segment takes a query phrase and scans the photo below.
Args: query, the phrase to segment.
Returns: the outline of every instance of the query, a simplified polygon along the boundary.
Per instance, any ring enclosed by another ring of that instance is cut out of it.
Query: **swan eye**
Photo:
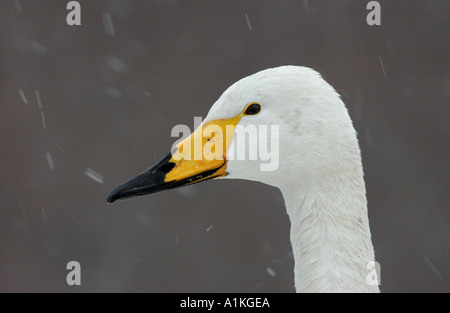
[[[257,103],[251,103],[246,109],[244,113],[246,115],[255,115],[259,113],[261,109],[261,105]]]

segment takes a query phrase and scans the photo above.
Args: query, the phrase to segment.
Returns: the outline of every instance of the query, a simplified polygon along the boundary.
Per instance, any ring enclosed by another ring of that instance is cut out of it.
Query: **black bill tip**
[[[116,196],[112,190],[108,195],[107,198],[107,204],[112,204],[114,202],[118,199],[120,198]]]
[[[172,158],[171,153],[168,153],[164,158],[159,161],[156,165],[135,177],[117,186],[111,190],[106,199],[109,205],[117,200],[153,193],[165,189],[168,183],[165,182],[165,176],[176,164],[168,161]]]
[[[171,163],[172,153],[168,153],[164,158],[159,161],[156,165],[135,177],[116,187],[109,193],[106,200],[108,204],[110,204],[120,199],[124,199],[148,194],[193,184],[215,178],[224,176],[224,173],[216,173],[225,167],[226,161],[224,160],[218,167],[210,169],[205,169],[191,176],[180,179],[170,181],[166,181],[166,175],[173,170],[176,165],[173,161]]]
[[[111,204],[115,202],[117,200],[123,198],[124,193],[122,191],[119,187],[123,186],[121,185],[116,187],[112,190],[111,190],[107,197],[106,202],[107,200],[107,204]]]
[[[116,190],[114,188],[108,195],[106,200],[107,202],[107,204],[111,204],[116,201],[116,200],[120,198],[117,194]]]

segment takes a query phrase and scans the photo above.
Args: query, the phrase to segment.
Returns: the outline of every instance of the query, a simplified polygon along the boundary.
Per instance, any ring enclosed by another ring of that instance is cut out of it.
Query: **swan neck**
[[[322,184],[320,188],[286,188],[282,190],[286,203],[287,210],[291,223],[291,241],[295,263],[295,283],[297,292],[379,292],[378,286],[373,283],[374,272],[370,266],[374,260],[374,253],[369,226],[364,182],[362,176],[351,179],[340,179]]]

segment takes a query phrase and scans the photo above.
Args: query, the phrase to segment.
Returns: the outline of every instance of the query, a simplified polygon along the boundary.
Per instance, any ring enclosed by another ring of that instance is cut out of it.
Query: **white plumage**
[[[226,170],[230,174],[224,178],[235,178],[259,181],[279,188],[284,196],[286,208],[291,222],[291,240],[295,262],[295,284],[298,292],[379,292],[378,286],[368,285],[367,278],[370,272],[367,268],[368,263],[374,260],[374,250],[372,245],[367,212],[366,194],[360,152],[355,131],[347,110],[336,91],[315,71],[306,67],[292,66],[284,66],[262,71],[241,80],[229,87],[211,108],[205,121],[234,117],[241,111],[244,104],[252,102],[259,102],[262,108],[260,113],[254,116],[244,116],[238,123],[243,126],[254,124],[266,125],[277,124],[280,128],[280,163],[277,170],[264,172],[259,170],[260,160],[248,161],[228,160]]]
[[[180,159],[174,159],[174,155],[181,156],[179,146],[152,168],[113,189],[107,199],[111,203],[118,199],[147,194],[217,177],[244,179],[262,182],[279,188],[283,194],[291,225],[290,235],[295,263],[295,284],[297,292],[379,292],[378,286],[373,284],[373,273],[368,266],[374,259],[374,251],[371,240],[367,210],[366,194],[360,152],[356,134],[346,108],[336,91],[314,70],[297,66],[284,66],[262,71],[242,79],[229,87],[211,108],[200,129],[211,123],[218,125],[218,133],[231,124],[246,127],[251,126],[276,125],[279,129],[279,138],[268,137],[268,145],[279,146],[279,164],[275,171],[261,171],[261,160],[249,158],[249,149],[245,151],[246,156],[243,161],[235,159],[206,161],[192,161],[182,155]],[[240,146],[236,144],[238,132],[234,132],[225,146],[225,155],[232,155]],[[258,103],[261,109],[255,114],[244,114],[251,103]],[[196,131],[191,136],[196,140],[201,132]],[[200,142],[214,141],[214,137],[207,140],[199,138]]]

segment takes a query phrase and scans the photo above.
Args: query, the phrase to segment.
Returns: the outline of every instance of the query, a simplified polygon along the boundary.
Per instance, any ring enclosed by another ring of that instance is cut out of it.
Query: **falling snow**
[[[47,218],[44,206],[41,206],[42,213],[45,221]]]
[[[423,258],[426,263],[431,270],[441,282],[444,282],[444,277],[442,275],[431,261],[427,256],[423,256]]]
[[[25,104],[28,104],[28,102],[22,89],[19,89],[19,93],[22,100]]]
[[[18,12],[20,13],[22,11],[21,6],[19,2],[19,0],[14,0],[15,5]]]
[[[255,286],[256,288],[260,288],[266,285],[266,283],[264,282],[262,282],[260,283]]]
[[[46,154],[47,159],[49,166],[51,170],[54,170],[54,165],[52,157],[49,151],[47,151]]]
[[[35,90],[36,99],[38,106],[38,108],[42,110],[43,106],[42,108],[42,105],[39,92],[38,90]]]
[[[14,35],[16,38],[10,42],[15,44],[18,56],[25,55],[25,59],[17,59],[16,62],[22,62],[23,67],[22,71],[23,75],[27,75],[27,77],[31,77],[29,80],[37,81],[38,79],[36,75],[32,76],[32,74],[36,72],[32,66],[31,68],[27,67],[30,63],[27,61],[30,53],[35,55],[31,56],[37,63],[36,67],[40,68],[42,64],[38,64],[39,60],[48,60],[48,56],[40,56],[58,50],[52,43],[49,38],[41,39],[43,36],[38,36],[37,40],[27,37],[42,33],[39,31],[33,29],[27,33],[23,31],[28,29],[27,25],[32,25],[36,26],[39,24],[27,19],[23,27],[18,24],[21,20],[18,16],[22,16],[22,19],[29,15],[27,11],[34,8],[29,7],[27,2],[23,1],[25,8],[24,15],[21,14],[22,10],[21,4],[21,0],[13,0],[10,3],[10,9],[14,16],[14,12],[18,12],[19,15],[16,14],[17,20],[15,24],[21,31]],[[33,102],[35,97],[36,104],[39,110],[33,112],[33,117],[34,122],[32,126],[36,129],[40,130],[40,128],[37,114],[41,113],[42,126],[45,131],[37,134],[38,135],[44,134],[51,135],[51,131],[54,130],[61,134],[61,132],[56,129],[57,125],[56,115],[60,110],[51,110],[51,105],[58,102],[51,99],[51,95],[44,93],[49,89],[41,86],[38,87],[43,94],[42,100],[46,105],[45,113],[50,114],[47,117],[50,123],[50,129],[46,131],[46,121],[44,113],[39,90],[35,89],[38,86],[29,86],[25,84],[22,84],[12,89],[12,104],[17,104],[17,109],[26,109],[35,108]],[[20,229],[24,229],[29,223],[33,222],[33,214],[36,214],[39,219],[39,207],[40,207],[43,220],[47,221],[46,209],[43,204],[49,208],[49,222],[40,222],[45,225],[55,218],[50,205],[44,202],[45,201],[32,203],[32,198],[25,194],[22,195],[23,199],[20,196],[14,197],[14,193],[26,192],[22,190],[11,190],[13,195],[12,198],[13,203],[12,207],[16,210],[17,219],[13,220],[12,225],[16,225]],[[118,22],[119,17],[123,23],[127,14],[121,15],[121,11],[110,7],[112,14],[104,9],[104,12],[89,12],[89,14],[95,14],[98,24],[100,32],[106,32],[103,39],[107,38],[109,43],[119,46],[124,44],[127,45],[132,42],[132,40],[115,42],[121,38],[115,36],[115,26],[118,26],[119,35],[122,30]],[[45,144],[39,145],[37,150],[32,152],[40,156],[39,165],[46,173],[56,174],[65,168],[62,167],[67,165],[70,170],[70,164],[64,165],[62,156],[58,161],[58,151],[63,151],[63,149],[57,144],[51,141],[51,137],[46,140],[50,143],[50,147],[45,148]],[[101,58],[104,64],[100,64],[110,72],[109,74],[120,74],[126,73],[129,65],[129,69],[131,72],[131,63],[127,62],[132,58],[124,54],[120,53],[121,59],[123,55],[123,60],[114,56],[108,57],[112,51],[108,46],[105,52],[101,49],[96,57],[101,53],[108,53]],[[435,256],[434,259],[430,253],[431,259],[425,255],[423,256],[424,264],[422,262],[422,270],[426,272],[428,276],[435,280],[436,284],[443,282],[447,279],[446,270],[445,266],[449,263],[441,263],[443,262]],[[367,102],[367,105],[371,105],[369,101],[363,101],[365,96],[371,95],[371,89],[366,90],[361,87],[364,92],[356,88],[352,88],[355,92],[350,91],[341,93],[348,99],[352,100],[356,119],[361,119],[362,113],[366,108],[362,104]],[[126,97],[129,93],[126,88],[118,84],[113,75],[113,80],[108,80],[104,82],[105,86],[104,91],[107,95],[113,99],[119,100]],[[398,42],[388,40],[384,46],[386,54],[380,53],[386,59],[387,57],[387,64],[388,68],[390,63],[389,61],[396,57],[398,52],[399,60],[404,54],[402,42],[396,43]],[[379,132],[376,131],[378,126],[375,124],[373,129],[366,126],[361,127],[363,131],[362,135],[365,135],[366,142],[370,148],[377,142],[377,133],[379,136]],[[141,89],[141,96],[143,99],[139,98],[148,109],[150,111],[157,111],[153,113],[158,113],[158,109],[157,104],[152,102],[153,95],[150,93]],[[266,266],[265,270],[272,278],[277,276],[277,274],[271,267],[267,267],[269,263],[278,270],[281,266],[276,264],[282,264],[284,259],[284,252],[283,254],[283,259],[270,259]],[[104,184],[104,177],[90,168],[85,168],[84,174],[97,183]],[[417,94],[419,94],[420,90],[416,90],[414,85],[413,85],[407,89],[400,86],[398,89],[402,95],[410,98],[409,100],[420,97],[413,97]],[[303,14],[310,14],[315,12],[314,1],[302,0],[303,1],[298,3],[301,9],[303,3]],[[192,186],[177,190],[180,195],[187,197],[195,197],[197,193],[196,186]],[[64,137],[60,136],[54,137],[58,139],[66,150],[70,151],[70,146],[74,146],[70,136]],[[388,76],[381,56],[378,56],[383,77],[387,80]],[[236,16],[240,22],[240,27],[246,34],[244,22],[242,18],[242,10],[241,13]],[[370,56],[375,66],[377,77],[381,80],[380,70],[376,68],[376,53],[374,56]],[[248,14],[245,11],[245,18],[249,31],[252,32],[252,25]],[[200,232],[204,231],[208,232],[212,231],[214,226],[210,225],[205,229],[204,224],[199,227]],[[446,254],[442,255],[444,262],[450,262],[449,250],[446,250]],[[395,77],[394,68],[390,68],[390,81]],[[293,256],[292,252],[286,252],[291,264],[294,257]],[[269,281],[273,280],[262,272],[262,279]],[[153,148],[154,160],[157,161],[156,147],[154,144]],[[444,91],[448,90],[449,86],[446,79],[444,82]],[[26,77],[18,77],[17,82],[26,81]],[[267,284],[263,281],[255,286],[259,288]],[[176,246],[180,245],[179,235],[176,235]],[[155,94],[158,96],[158,85],[155,87],[149,87],[154,89]],[[60,30],[64,31],[69,30],[72,34],[74,30],[69,27]],[[145,262],[136,256],[135,261],[139,263],[143,263]],[[307,41],[301,41],[300,48],[309,42]],[[221,227],[212,234],[203,234],[206,236],[217,234]],[[54,90],[60,90],[60,86],[55,83]],[[18,90],[20,101],[15,92],[17,92],[18,87],[25,88]],[[30,102],[30,107],[22,105],[18,102],[21,101],[26,105]],[[122,87],[117,89],[117,88],[106,85],[111,84],[118,86]],[[76,65],[81,68],[86,65],[81,63]],[[255,15],[252,15],[253,22],[257,22]],[[248,35],[254,35],[260,30],[257,24],[257,32],[250,34]],[[314,39],[314,30],[311,28],[311,35]],[[141,111],[146,111],[146,114],[149,113],[143,106]],[[85,150],[80,148],[77,152],[81,153]],[[277,199],[283,202],[281,194]],[[158,38],[158,36],[148,36],[148,38]],[[48,245],[53,245],[50,237]],[[104,146],[100,146],[101,147],[95,147],[100,151]],[[55,163],[58,167],[58,171],[55,171]],[[82,167],[78,169],[79,173],[83,171]],[[28,232],[28,235],[36,236],[34,235],[36,234]],[[65,121],[63,119],[60,124],[64,125]],[[62,62],[65,59],[57,60],[54,61]],[[27,90],[28,96],[25,95],[24,90]],[[379,99],[373,102],[376,103],[380,103]],[[283,275],[279,275],[278,279],[281,279]],[[114,25],[113,16],[117,25]],[[140,39],[140,35],[136,35],[137,38]],[[148,42],[149,45],[148,50],[152,48]],[[135,144],[135,152],[138,153]],[[142,224],[146,225],[145,219]],[[66,114],[66,115],[60,117],[71,116]],[[45,163],[48,162],[48,169]],[[61,37],[66,34],[61,33]],[[369,107],[366,112],[370,112]],[[151,159],[151,151],[149,151],[150,157]],[[66,200],[61,198],[61,202]],[[54,83],[53,81],[49,81],[49,83]],[[254,284],[260,281],[258,279]],[[251,10],[250,14],[254,14]],[[216,35],[220,38],[220,34]],[[26,99],[30,96],[30,100]],[[363,115],[368,117],[368,114]],[[29,121],[24,119],[24,122]],[[34,90],[35,95],[32,94]],[[51,172],[48,170],[54,171],[56,172]],[[85,179],[83,175],[80,176]],[[165,33],[160,36],[166,35]],[[131,16],[130,18],[135,18]]]
[[[303,5],[306,13],[309,14],[310,12],[308,0],[303,0]]]
[[[379,57],[379,59],[382,70],[384,78],[387,79],[387,77],[383,62],[381,57]]]
[[[250,20],[247,13],[245,13],[245,17],[248,25],[249,31],[252,31],[252,28]]]
[[[104,183],[103,178],[104,180],[103,176],[93,170],[89,168],[86,168],[85,172],[84,170],[84,174],[93,180],[101,184],[103,184]]]
[[[276,277],[276,273],[272,268],[268,267],[267,266],[266,271],[271,277]]]
[[[33,40],[31,40],[30,42],[29,40],[29,45],[32,50],[41,54],[45,55],[47,54],[49,49],[41,43],[37,41]]]
[[[41,111],[41,117],[43,129],[46,129],[46,124],[45,119],[44,112]]]
[[[109,12],[104,12],[106,13],[102,13],[102,17],[105,30],[107,35],[111,37],[115,36],[115,31],[111,15]]]
[[[107,58],[106,57],[106,62],[109,67],[115,72],[119,74],[123,74],[127,69],[127,67],[125,63],[120,59],[118,57],[112,56]]]
[[[121,92],[115,88],[111,86],[107,86],[105,89],[106,93],[113,98],[119,100],[122,96]]]
[[[138,99],[150,110],[153,112],[154,111],[153,109],[146,101],[139,97]]]
[[[52,140],[53,145],[60,151],[64,151],[63,150],[61,147],[62,146],[60,146],[56,143],[53,141]]]

